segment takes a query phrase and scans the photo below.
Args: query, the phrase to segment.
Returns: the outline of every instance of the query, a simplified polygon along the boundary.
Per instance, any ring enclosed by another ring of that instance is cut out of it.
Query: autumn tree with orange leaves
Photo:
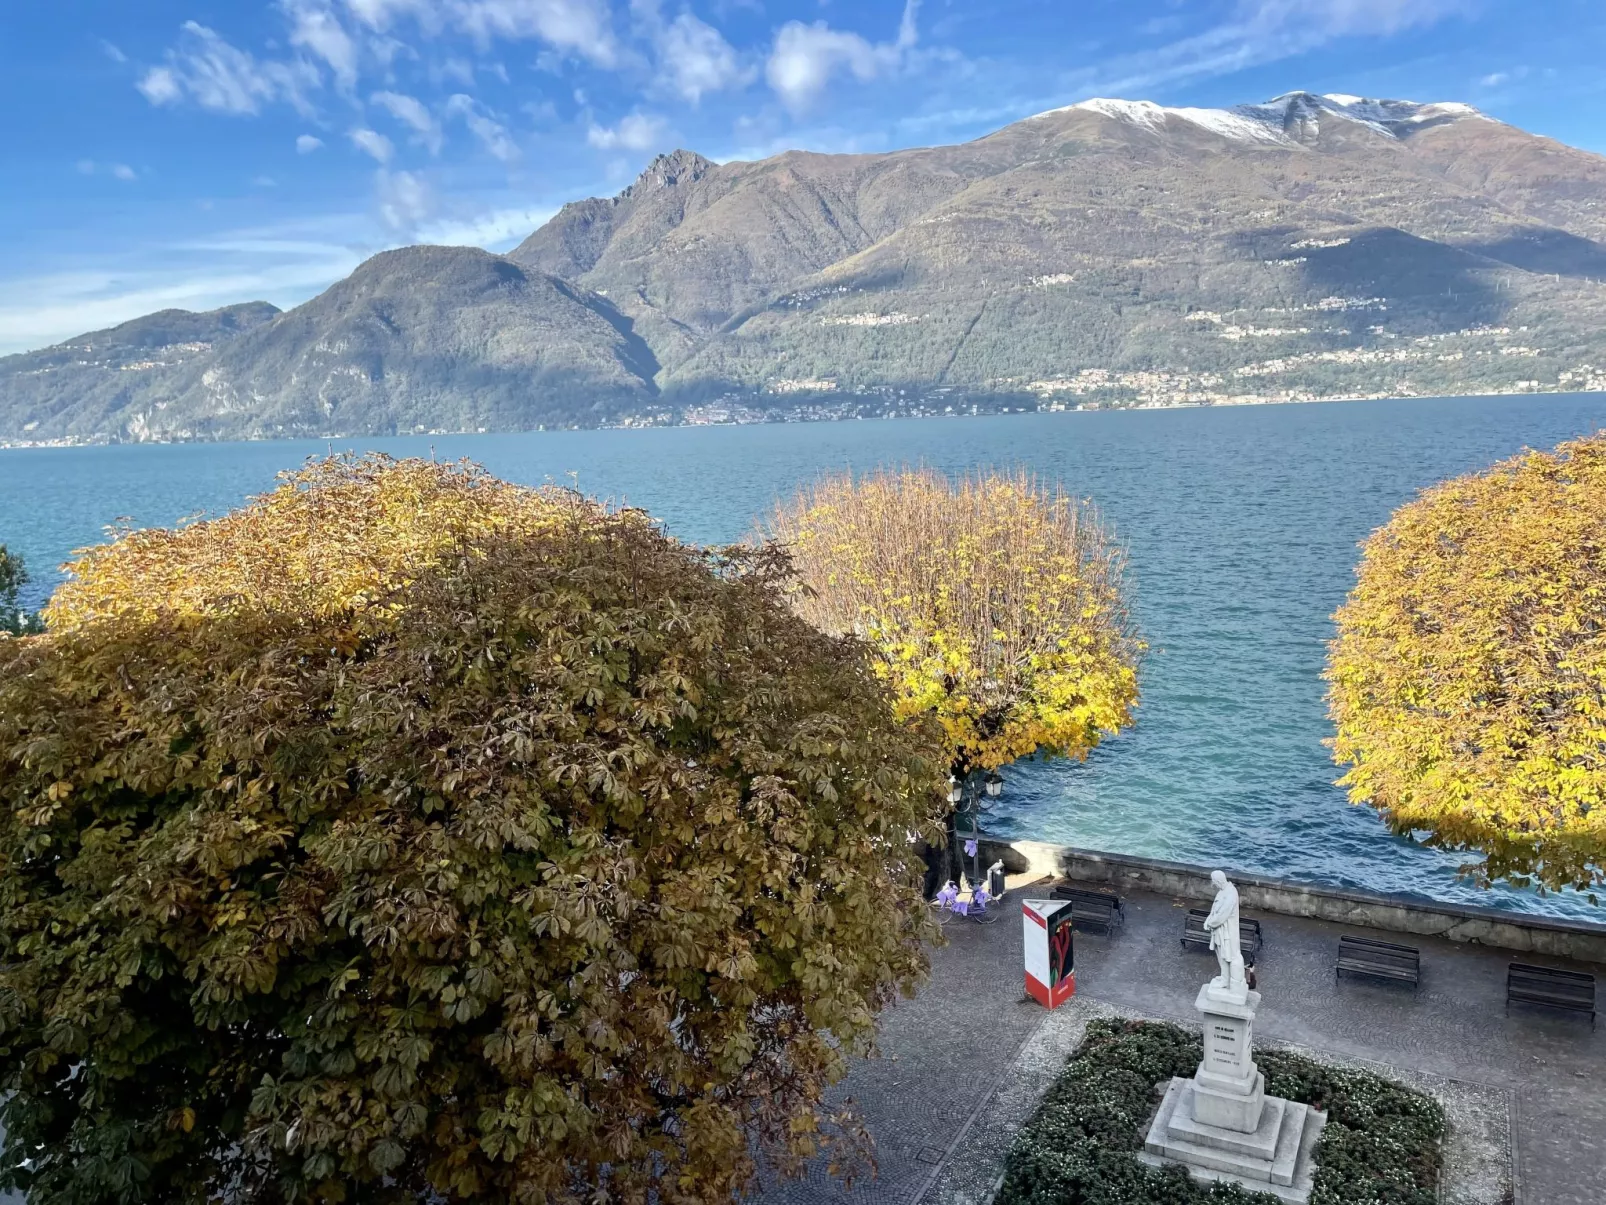
[[[1467,869],[1479,881],[1593,889],[1606,880],[1606,436],[1605,432],[1542,452],[1526,452],[1489,469],[1445,482],[1404,506],[1365,543],[1355,587],[1339,613],[1328,662],[1329,708],[1336,727],[1333,750],[1352,800],[1377,808],[1393,830],[1423,835],[1429,844],[1475,855]]]
[[[935,830],[943,772],[935,741],[897,721],[859,643],[819,633],[789,609],[785,559],[767,551],[705,552],[674,542],[637,510],[610,511],[569,491],[516,488],[469,466],[377,459],[320,461],[232,515],[177,531],[135,531],[85,554],[49,606],[47,634],[0,643],[0,1180],[48,1202],[613,1202],[683,1205],[730,1200],[751,1184],[759,1150],[785,1171],[844,1134],[820,1106],[824,1090],[871,1041],[876,1011],[926,973],[929,926],[907,833]]]

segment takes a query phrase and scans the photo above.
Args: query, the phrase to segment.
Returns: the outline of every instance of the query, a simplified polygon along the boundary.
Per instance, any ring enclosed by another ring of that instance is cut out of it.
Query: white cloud
[[[473,87],[476,79],[474,67],[468,60],[458,57],[450,57],[440,64],[431,64],[430,71],[436,82],[454,82],[464,87]]]
[[[626,116],[615,127],[609,128],[591,124],[586,137],[591,146],[606,150],[620,149],[635,151],[645,151],[653,148],[664,131],[666,123],[662,117],[637,113]]]
[[[693,103],[698,102],[702,95],[747,82],[751,75],[742,66],[734,49],[716,29],[684,11],[672,22],[662,28],[656,40],[661,72],[673,91]]]
[[[116,45],[108,40],[102,39],[100,43],[103,53],[112,61],[119,64],[126,63],[128,59],[126,54]]]
[[[386,30],[397,16],[410,14],[424,18],[432,8],[422,0],[345,0],[346,7],[359,21],[375,30]]]
[[[310,109],[304,94],[320,82],[316,69],[304,62],[259,61],[248,52],[233,46],[212,30],[193,21],[183,23],[179,47],[168,52],[168,65],[148,70],[136,86],[155,105],[174,103],[186,95],[203,107],[230,114],[256,114],[265,102],[285,100],[304,112]]]
[[[404,171],[390,172],[382,169],[376,174],[380,220],[394,233],[411,236],[434,211],[434,199],[423,178],[415,173]]]
[[[1530,73],[1526,66],[1520,66],[1506,70],[1498,71],[1487,75],[1477,80],[1480,87],[1487,88],[1496,88],[1509,83],[1514,83],[1524,80]]]
[[[915,16],[919,0],[907,0],[897,38],[893,42],[873,44],[857,33],[832,29],[823,20],[807,25],[795,20],[787,22],[779,31],[765,69],[767,81],[785,105],[796,113],[809,107],[838,71],[846,70],[863,83],[899,69],[916,41]]]
[[[86,176],[93,176],[102,171],[120,181],[131,182],[139,179],[139,174],[132,166],[125,164],[111,164],[97,165],[93,159],[84,158],[77,161],[76,168],[79,173]]]
[[[415,233],[421,241],[435,245],[460,246],[476,246],[495,251],[505,251],[520,242],[553,216],[555,209],[506,208],[459,219],[444,219],[419,228]]]
[[[349,136],[353,144],[381,164],[388,163],[393,155],[394,148],[390,140],[380,133],[368,128],[357,128],[350,131]]]
[[[497,38],[540,40],[561,51],[572,52],[599,66],[610,67],[618,62],[619,53],[606,0],[344,0],[354,17],[375,30],[385,30],[402,17],[413,17],[426,31],[451,26],[486,44]]]
[[[597,0],[455,0],[451,5],[459,22],[471,35],[486,41],[496,37],[532,37],[540,39],[559,49],[573,51],[601,66],[612,66],[617,56],[607,4]]]
[[[443,132],[441,126],[421,102],[410,96],[389,91],[382,91],[371,95],[370,100],[386,110],[399,121],[412,128],[417,136],[417,140],[433,154],[439,154],[443,144]]]
[[[363,40],[363,49],[377,67],[388,73],[398,58],[416,61],[421,57],[415,49],[399,39],[385,35],[370,33]]]
[[[183,93],[175,73],[171,68],[159,67],[148,70],[135,85],[152,105],[161,105],[177,101]]]
[[[505,126],[487,114],[473,98],[464,94],[455,94],[448,100],[447,113],[462,119],[469,130],[490,154],[506,164],[519,158],[519,150]]]
[[[1248,25],[1285,28],[1301,37],[1327,37],[1365,35],[1391,35],[1411,28],[1433,24],[1446,17],[1468,11],[1473,0],[1244,0],[1241,9]]]
[[[310,52],[329,66],[339,86],[348,92],[355,86],[358,72],[358,47],[334,14],[321,0],[283,0],[283,6],[292,23],[290,41],[292,45]]]
[[[321,148],[324,144],[322,140],[312,135],[304,134],[297,137],[295,144],[295,148],[298,154],[304,155],[309,154]]]

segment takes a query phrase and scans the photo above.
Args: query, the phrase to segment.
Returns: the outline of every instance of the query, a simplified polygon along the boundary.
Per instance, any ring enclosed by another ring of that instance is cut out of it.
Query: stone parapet
[[[1208,903],[1216,893],[1208,878],[1212,870],[1224,869],[1238,890],[1243,907],[1266,913],[1304,917],[1396,933],[1422,935],[1534,954],[1606,965],[1606,924],[1589,924],[1489,908],[1447,904],[1395,894],[1378,894],[1259,876],[1223,867],[1205,867],[1038,842],[982,837],[981,859],[984,865],[1000,859],[1009,873],[1055,876],[1121,890],[1135,890]]]

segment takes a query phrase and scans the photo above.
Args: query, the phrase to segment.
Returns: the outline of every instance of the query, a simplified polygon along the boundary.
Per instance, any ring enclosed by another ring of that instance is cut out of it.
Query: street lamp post
[[[960,839],[959,817],[968,816],[970,832],[964,839],[964,854],[971,860],[967,873],[960,858],[960,875],[968,880],[971,890],[971,902],[965,905],[963,913],[980,923],[989,923],[998,918],[987,910],[986,903],[993,898],[979,866],[979,817],[991,810],[983,800],[997,799],[1002,793],[1002,780],[996,771],[971,771],[962,778],[950,777],[948,799],[957,814],[953,830],[954,840]],[[944,908],[958,911],[957,881],[952,898],[943,901]]]

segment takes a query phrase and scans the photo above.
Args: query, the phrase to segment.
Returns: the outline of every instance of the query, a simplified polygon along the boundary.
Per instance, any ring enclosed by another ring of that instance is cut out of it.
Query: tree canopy
[[[1340,611],[1328,661],[1329,709],[1336,726],[1333,750],[1352,800],[1376,807],[1394,830],[1419,834],[1435,846],[1483,855],[1467,868],[1478,880],[1589,888],[1606,880],[1606,432],[1543,452],[1526,452],[1489,469],[1441,483],[1404,506],[1365,542],[1355,586]]]
[[[0,544],[0,635],[22,635],[34,633],[42,629],[38,618],[21,609],[19,602],[20,589],[31,580],[21,555],[10,552],[5,545]]]
[[[942,771],[935,741],[897,721],[860,645],[803,624],[787,606],[785,557],[761,550],[699,551],[668,538],[639,510],[611,511],[568,491],[516,488],[469,466],[371,458],[319,461],[233,514],[175,531],[136,531],[84,555],[51,603],[45,636],[0,643],[0,1072],[3,1177],[42,1201],[461,1201],[690,1203],[727,1200],[751,1180],[757,1148],[792,1166],[836,1132],[820,1108],[823,1090],[872,1039],[876,1010],[925,974],[928,928],[908,833],[935,831]]]
[[[976,475],[953,482],[932,469],[831,477],[805,489],[773,513],[766,532],[788,550],[799,572],[793,603],[804,617],[828,632],[859,634],[880,647],[879,670],[892,689],[901,718],[937,716],[951,763],[956,770],[991,769],[1036,752],[1084,758],[1103,736],[1131,724],[1138,699],[1137,665],[1142,646],[1131,625],[1122,583],[1124,556],[1090,505],[1039,485],[1025,473]]]

